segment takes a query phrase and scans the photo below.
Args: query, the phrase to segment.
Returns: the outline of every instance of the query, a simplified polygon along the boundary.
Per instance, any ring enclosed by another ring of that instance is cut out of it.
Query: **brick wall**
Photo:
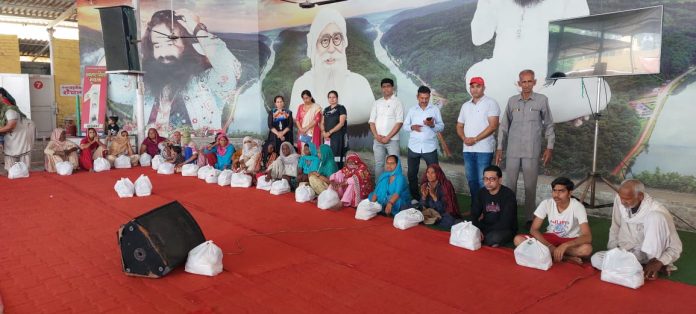
[[[18,74],[21,73],[21,65],[19,59],[20,54],[19,51],[19,43],[17,35],[0,35],[0,73],[14,73]]]

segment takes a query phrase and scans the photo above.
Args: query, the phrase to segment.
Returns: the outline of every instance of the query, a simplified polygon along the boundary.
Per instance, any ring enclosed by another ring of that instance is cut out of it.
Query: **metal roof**
[[[71,8],[75,4],[75,0],[2,0],[0,3],[0,15],[4,15],[29,18],[53,20],[57,18],[67,10]],[[77,16],[76,12],[72,12],[66,20],[75,22],[77,20]]]
[[[50,57],[49,53],[49,49],[46,48],[49,42],[44,40],[28,39],[23,39],[19,38],[19,48],[21,56],[38,57]]]

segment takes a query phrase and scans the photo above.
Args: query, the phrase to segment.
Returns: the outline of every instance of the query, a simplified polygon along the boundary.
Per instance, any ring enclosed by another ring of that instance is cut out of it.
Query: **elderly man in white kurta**
[[[345,106],[350,116],[348,120],[349,125],[366,123],[370,117],[371,110],[375,99],[367,79],[358,73],[351,72],[348,68],[346,49],[348,45],[347,31],[345,18],[336,9],[324,8],[318,12],[307,35],[307,55],[310,59],[312,67],[295,81],[292,90],[290,108],[293,112],[297,112],[298,106],[302,103],[301,92],[308,89],[316,98],[318,104],[326,104],[329,91],[336,90],[341,96],[341,104]]]
[[[637,180],[626,180],[621,185],[614,201],[612,217],[612,222],[609,233],[608,249],[621,248],[635,255],[638,261],[643,265],[645,277],[649,279],[655,279],[660,271],[670,272],[677,269],[672,264],[679,258],[682,251],[682,244],[675,227],[672,216],[664,206],[644,192],[644,184]],[[601,269],[606,251],[595,253],[591,258],[592,264],[595,268]]]

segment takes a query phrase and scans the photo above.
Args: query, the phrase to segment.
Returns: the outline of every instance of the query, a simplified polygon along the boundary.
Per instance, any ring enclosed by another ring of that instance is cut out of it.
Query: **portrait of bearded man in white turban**
[[[297,112],[298,106],[303,102],[300,95],[303,90],[309,90],[314,96],[320,106],[325,107],[327,103],[328,91],[336,90],[340,96],[339,103],[346,107],[348,115],[347,121],[349,125],[359,124],[368,122],[371,109],[375,99],[368,82],[362,75],[348,70],[346,51],[348,44],[347,31],[345,18],[336,9],[324,8],[316,15],[307,35],[307,55],[311,61],[312,68],[297,79],[294,83],[292,90],[290,108],[293,112]]]
[[[492,57],[481,61],[473,65],[466,74],[466,82],[477,76],[486,77],[486,94],[495,99],[501,104],[505,104],[508,98],[519,93],[517,83],[519,70],[530,69],[534,70],[538,79],[542,80],[547,77],[548,49],[548,22],[552,20],[580,17],[590,15],[587,0],[479,0],[471,24],[472,44],[479,46],[495,38],[495,45]],[[582,93],[583,88],[581,79],[563,79],[540,84],[533,88],[535,92],[547,95],[554,123],[568,121],[590,115],[592,111],[588,104],[588,96]],[[584,83],[594,107],[597,84],[597,78],[585,78]],[[602,90],[607,96],[600,101],[600,110],[604,109],[611,96],[610,88],[607,83]]]

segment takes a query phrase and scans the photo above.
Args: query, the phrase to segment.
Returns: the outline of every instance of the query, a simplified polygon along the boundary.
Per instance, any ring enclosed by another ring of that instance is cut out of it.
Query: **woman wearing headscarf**
[[[298,158],[297,175],[297,182],[300,183],[305,182],[309,182],[309,174],[318,170],[319,169],[320,161],[317,151],[316,146],[312,143],[311,139],[304,139],[305,141],[302,147],[302,155]]]
[[[166,141],[166,138],[160,136],[158,132],[155,128],[149,128],[147,137],[143,141],[140,146],[140,151],[139,149],[140,154],[146,153],[152,157],[153,157],[161,153],[162,148],[164,148],[159,145],[165,141]]]
[[[212,145],[208,145],[203,151],[204,154],[214,153],[216,158],[216,163],[214,164],[214,168],[220,170],[231,169],[231,164],[232,156],[235,151],[234,147],[229,141],[228,137],[223,134],[218,135],[220,136],[216,136],[217,142]]]
[[[321,143],[321,132],[319,124],[322,117],[322,110],[320,106],[316,104],[310,91],[304,90],[301,94],[303,100],[303,104],[299,105],[295,123],[298,130],[298,140],[297,145],[300,150],[303,146],[303,140],[311,139],[311,142],[314,143],[315,147],[319,147]]]
[[[52,173],[56,172],[56,163],[66,161],[70,162],[74,170],[79,169],[79,158],[77,152],[79,148],[78,146],[70,141],[66,140],[65,130],[61,128],[55,128],[52,133],[49,142],[44,150],[45,158],[45,170]]]
[[[347,129],[347,113],[346,108],[338,103],[338,93],[332,90],[328,94],[329,107],[324,108],[320,127],[322,134],[322,139],[324,143],[330,145],[338,167],[342,168],[344,164],[346,154],[348,150]]]
[[[300,156],[297,154],[293,146],[290,142],[283,142],[280,147],[280,156],[268,166],[265,172],[266,176],[266,180],[276,180],[285,179],[289,181],[297,176],[298,161]]]
[[[330,145],[322,144],[317,155],[320,161],[319,166],[316,172],[310,172],[308,180],[310,185],[313,189],[317,195],[319,194],[328,188],[330,182],[329,177],[337,171],[338,169],[334,160],[334,157]]]
[[[374,192],[370,194],[368,198],[373,202],[378,202],[382,207],[382,213],[389,215],[395,215],[403,209],[410,205],[411,199],[407,178],[402,173],[399,157],[395,155],[389,155],[385,161],[385,170],[378,179]]]
[[[124,155],[128,157],[132,166],[137,166],[139,162],[139,155],[135,153],[130,142],[127,131],[122,130],[115,136],[113,136],[108,148],[107,160],[113,165],[117,157]]]
[[[184,130],[181,134],[180,144],[182,148],[183,156],[184,160],[182,164],[177,165],[177,169],[180,169],[185,164],[197,164],[200,166],[206,165],[206,158],[199,153],[197,148],[194,142],[192,141],[190,131]]]
[[[4,161],[5,169],[9,171],[15,162],[24,162],[29,169],[31,166],[31,151],[33,147],[35,135],[35,126],[32,120],[29,119],[20,111],[11,95],[4,90],[0,104],[0,136],[4,141]]]
[[[274,98],[274,103],[275,107],[268,114],[268,119],[267,123],[269,130],[268,137],[266,143],[274,145],[275,152],[279,152],[280,150],[281,143],[286,142],[293,142],[293,130],[294,124],[292,112],[285,108],[284,98],[279,95]]]
[[[93,161],[100,157],[104,157],[106,152],[106,145],[100,141],[99,137],[95,128],[88,128],[86,136],[81,140],[80,145],[80,151],[79,163],[82,168],[86,170],[93,170]]]
[[[215,152],[213,152],[205,153],[205,147],[202,147],[203,153],[202,152],[204,159],[205,157],[205,163],[209,165],[215,165],[217,162],[216,156]],[[208,146],[212,146],[217,144],[219,137],[223,135],[224,134],[220,132],[216,134],[215,133],[214,141],[209,144]],[[234,153],[233,158],[236,161],[238,158],[238,153],[242,152],[240,152]]]
[[[366,199],[373,190],[373,186],[370,173],[366,164],[361,159],[357,153],[349,153],[344,167],[330,176],[330,183],[332,187],[338,194],[344,206],[356,207],[361,200]]]
[[[261,150],[259,141],[248,136],[243,138],[243,145],[242,152],[236,165],[235,171],[240,171],[244,172],[248,174],[254,174],[259,171],[261,159]]]
[[[419,205],[424,212],[432,209],[438,213],[433,215],[442,217],[437,224],[444,227],[452,225],[455,218],[459,218],[460,216],[458,203],[453,185],[446,177],[441,167],[437,164],[430,164],[427,168],[425,173],[421,181],[420,190],[420,201]]]

